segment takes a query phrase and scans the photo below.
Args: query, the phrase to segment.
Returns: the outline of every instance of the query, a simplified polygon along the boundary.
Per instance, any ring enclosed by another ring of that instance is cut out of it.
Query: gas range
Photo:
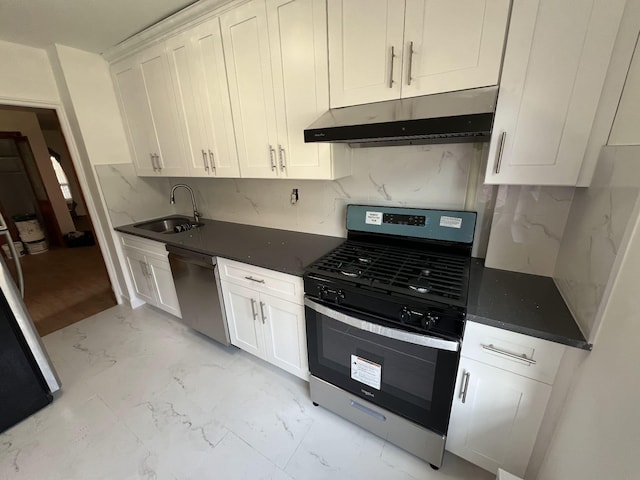
[[[441,466],[465,321],[471,254],[476,218],[475,212],[433,210],[357,205],[348,205],[347,210],[348,240],[308,267],[304,277],[306,329],[312,400],[426,460],[435,468]]]
[[[306,294],[350,310],[362,311],[380,317],[385,323],[393,323],[395,327],[415,332],[441,335],[448,338],[461,339],[463,331],[468,291],[471,243],[461,244],[456,242],[394,235],[349,231],[349,237],[344,243],[311,265],[304,276]],[[387,215],[386,222],[404,222],[391,224],[398,230],[405,229],[414,234],[424,234],[428,223],[444,212],[420,210],[425,215]],[[448,216],[463,214],[475,222],[475,212],[448,212]],[[354,215],[353,210],[372,207],[349,205],[349,215]],[[436,236],[436,230],[433,226],[429,235]],[[472,240],[472,236],[466,235],[465,239]]]

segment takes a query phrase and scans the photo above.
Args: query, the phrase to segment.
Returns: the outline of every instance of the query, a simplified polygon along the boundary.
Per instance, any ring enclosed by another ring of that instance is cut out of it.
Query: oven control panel
[[[352,232],[357,232],[381,234],[432,240],[439,240],[471,245],[473,241],[477,213],[466,211],[440,210],[382,206],[356,205],[347,205],[347,231]]]

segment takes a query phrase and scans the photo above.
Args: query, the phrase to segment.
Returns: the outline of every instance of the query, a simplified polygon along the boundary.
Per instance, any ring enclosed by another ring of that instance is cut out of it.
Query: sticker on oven
[[[462,225],[462,218],[457,217],[443,216],[440,219],[440,226],[442,227],[455,228],[460,229]]]
[[[365,223],[367,224],[378,225],[382,225],[383,216],[382,212],[366,211]]]
[[[355,380],[378,390],[380,390],[381,380],[381,372],[382,366],[361,357],[355,355],[351,355],[351,378]]]

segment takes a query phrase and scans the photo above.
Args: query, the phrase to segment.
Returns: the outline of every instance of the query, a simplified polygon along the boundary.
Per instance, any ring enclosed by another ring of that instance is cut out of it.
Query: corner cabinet
[[[111,66],[112,75],[131,150],[136,171],[139,176],[188,176],[188,169],[185,159],[185,148],[178,121],[178,110],[172,86],[167,59],[163,46],[155,46]]]
[[[447,450],[493,473],[502,468],[518,476],[524,476],[548,402],[557,370],[566,347],[543,340],[468,321],[466,329],[458,372],[446,446]]]
[[[218,258],[225,310],[232,344],[303,379],[308,381],[308,367],[302,285],[301,278],[229,260]]]
[[[485,183],[492,184],[576,185],[589,139],[625,4],[625,0],[588,0],[577,2],[550,0],[514,0],[490,148]]]
[[[498,83],[504,42],[509,13],[510,0],[408,0],[404,1],[392,0],[371,2],[366,0],[328,0],[329,58],[331,94],[331,107],[336,107],[410,97],[435,93],[494,85]]]
[[[329,98],[326,26],[326,6],[323,0],[253,0],[231,10],[220,17],[241,177],[248,178],[334,179],[350,174],[349,150],[345,145],[315,144],[304,144],[303,131],[329,108]]]
[[[123,248],[124,258],[135,294],[139,299],[181,318],[181,314],[175,287],[168,259],[168,254],[163,243],[161,243],[124,234],[120,234],[121,241]]]

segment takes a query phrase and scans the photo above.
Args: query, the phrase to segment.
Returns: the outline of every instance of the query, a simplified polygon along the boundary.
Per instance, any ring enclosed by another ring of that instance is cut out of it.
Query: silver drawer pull
[[[253,276],[245,276],[244,278],[248,280],[253,281],[255,282],[264,284],[265,282],[266,281],[262,279],[258,279],[251,277]]]
[[[463,381],[462,386],[459,397],[461,398],[461,402],[464,404],[466,401],[467,394],[469,381],[470,379],[470,372],[465,372],[463,375]]]
[[[526,354],[519,355],[502,350],[497,348],[492,344],[484,345],[486,344],[480,344],[484,350],[502,355],[525,362],[531,365],[535,365],[537,363],[535,360],[528,358]]]
[[[355,408],[366,414],[371,416],[376,419],[382,421],[386,421],[386,417],[382,414],[360,403],[350,399],[350,406]]]
[[[251,304],[252,314],[255,321],[257,319],[256,302],[252,297],[251,299]]]
[[[260,307],[262,322],[264,324],[266,323],[266,319],[265,315],[264,310],[265,303],[261,301],[260,302]]]

